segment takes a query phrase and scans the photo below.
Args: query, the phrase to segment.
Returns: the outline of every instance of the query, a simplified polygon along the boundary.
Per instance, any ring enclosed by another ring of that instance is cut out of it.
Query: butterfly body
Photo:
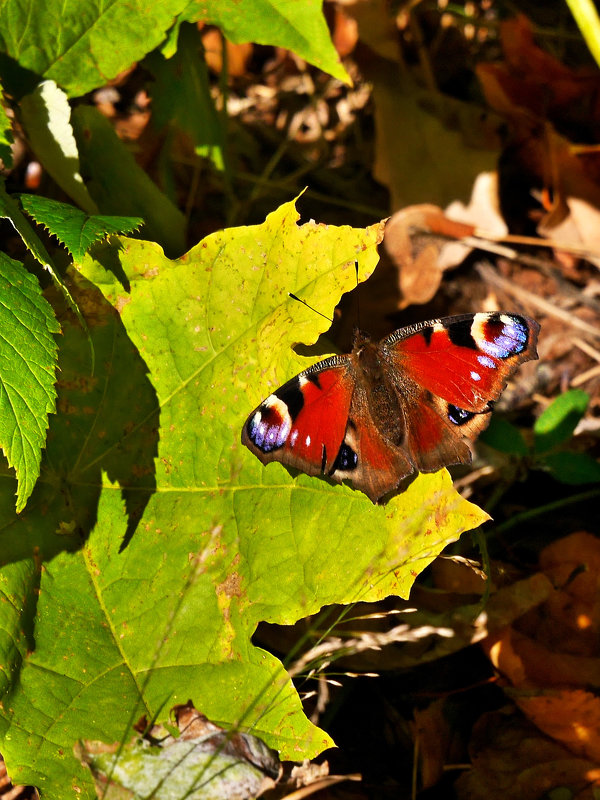
[[[264,464],[274,460],[312,475],[323,475],[339,482],[347,479],[375,503],[398,487],[402,479],[415,471],[432,472],[450,464],[467,463],[471,460],[470,442],[487,426],[493,405],[513,372],[522,361],[537,358],[536,343],[539,324],[525,316],[505,313],[480,313],[429,321],[398,330],[376,343],[361,331],[356,333],[351,354],[333,356],[309,367],[271,394],[249,416],[242,430],[242,441]]]

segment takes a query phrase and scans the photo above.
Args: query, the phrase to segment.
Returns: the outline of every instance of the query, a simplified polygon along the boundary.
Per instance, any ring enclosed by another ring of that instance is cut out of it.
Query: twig
[[[477,264],[476,268],[483,280],[492,286],[514,297],[524,304],[532,306],[548,315],[561,320],[570,326],[597,338],[600,338],[600,329],[581,320],[570,313],[528,290],[518,286],[497,274],[495,270],[486,264]]]
[[[572,343],[578,347],[584,352],[596,361],[600,363],[600,353],[597,349],[593,347],[583,340],[577,338],[573,338]]]
[[[575,388],[579,386],[596,377],[600,376],[600,364],[599,364],[580,374],[573,378],[570,382],[570,386]]]

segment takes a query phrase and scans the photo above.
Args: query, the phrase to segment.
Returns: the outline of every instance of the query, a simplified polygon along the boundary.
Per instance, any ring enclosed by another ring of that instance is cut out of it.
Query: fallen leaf
[[[575,757],[561,745],[540,733],[533,725],[512,709],[503,709],[482,716],[474,726],[469,747],[473,767],[461,774],[454,785],[458,800],[538,800],[543,796],[549,796],[552,789],[568,786],[571,791],[570,797],[576,796],[578,800],[597,800],[595,792],[600,782],[600,769],[595,761]]]

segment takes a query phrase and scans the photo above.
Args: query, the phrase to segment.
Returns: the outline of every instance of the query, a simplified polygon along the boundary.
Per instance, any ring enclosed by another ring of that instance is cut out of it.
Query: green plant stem
[[[587,45],[596,62],[600,67],[600,18],[592,0],[566,0],[566,2]]]
[[[496,534],[502,533],[526,521],[572,504],[595,498],[600,496],[600,489],[595,489],[580,494],[561,499],[515,515],[508,520],[496,526],[494,530]]]
[[[486,576],[485,586],[480,603],[483,608],[487,605],[491,590],[491,563],[485,534],[480,526],[472,531],[473,538],[479,550],[481,558],[483,570]]]

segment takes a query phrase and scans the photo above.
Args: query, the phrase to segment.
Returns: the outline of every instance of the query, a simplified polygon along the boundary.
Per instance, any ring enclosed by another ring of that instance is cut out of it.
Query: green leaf
[[[128,217],[89,215],[71,205],[37,195],[22,194],[19,199],[24,209],[37,223],[42,225],[67,248],[76,263],[81,261],[89,248],[93,243],[112,234],[131,231],[143,224],[143,219],[135,217]]]
[[[205,0],[200,4],[192,0],[180,17],[192,21],[201,20],[219,26],[229,40],[236,43],[249,42],[286,48],[338,79],[347,83],[351,81],[334,48],[322,8],[322,0],[306,0],[292,4],[287,0]]]
[[[37,157],[55,181],[69,196],[76,203],[92,215],[98,210],[89,194],[80,174],[79,154],[70,121],[71,111],[66,94],[50,79],[39,84],[34,91],[21,99],[20,104],[22,122],[29,142]]]
[[[545,456],[542,463],[556,479],[566,484],[573,485],[600,482],[600,463],[587,453],[561,452],[560,453],[550,454]]]
[[[489,426],[479,437],[481,441],[499,451],[511,455],[524,456],[528,455],[529,450],[521,432],[517,427],[501,417],[493,416]]]
[[[78,276],[99,365],[92,379],[82,332],[65,317],[60,377],[59,414],[53,420],[43,475],[26,516],[17,522],[0,492],[0,553],[3,559],[22,559],[34,553],[48,564],[42,573],[37,614],[27,630],[36,646],[13,681],[0,710],[3,739],[0,745],[13,781],[43,785],[46,798],[63,797],[66,786],[84,800],[93,796],[92,780],[72,754],[76,740],[127,741],[140,714],[163,721],[172,705],[192,699],[197,709],[226,727],[249,730],[290,759],[309,758],[332,744],[330,738],[306,719],[296,692],[280,661],[251,643],[258,622],[290,623],[329,604],[376,600],[395,593],[406,596],[415,577],[447,544],[488,517],[456,493],[446,470],[418,477],[403,494],[378,507],[357,491],[303,475],[294,478],[278,463],[265,468],[240,443],[240,429],[248,413],[269,390],[307,365],[291,345],[313,342],[329,323],[286,296],[291,289],[324,312],[331,311],[343,292],[355,287],[355,259],[363,280],[374,270],[382,226],[359,230],[308,223],[298,227],[294,204],[286,203],[261,225],[227,230],[209,236],[177,261],[169,261],[155,244],[131,239],[97,245],[82,267],[104,296]],[[120,270],[130,290],[114,274]]]
[[[11,145],[13,141],[12,127],[11,122],[7,114],[4,102],[0,102],[0,161],[6,171],[13,166],[13,161]],[[0,101],[4,101],[4,95],[0,88]]]
[[[160,44],[177,16],[186,5],[186,0],[166,0],[150,4],[141,0],[119,0],[106,4],[91,0],[46,0],[42,3],[31,0],[5,0],[0,6],[0,49],[18,62],[21,66],[43,78],[54,80],[72,97],[80,96],[106,83]]]
[[[86,323],[63,278],[57,271],[52,259],[41,241],[13,198],[5,191],[4,182],[0,179],[0,218],[7,218],[19,234],[27,248],[34,257],[50,274],[54,283],[59,289],[79,321],[89,340]]]
[[[0,252],[0,446],[5,454],[9,465],[15,469],[18,484],[16,510],[21,512],[30,496],[40,472],[41,453],[45,443],[49,414],[55,411],[56,392],[54,386],[57,361],[57,347],[52,334],[61,331],[50,304],[43,298],[38,280],[24,269],[23,265]]]
[[[308,61],[343,81],[350,82],[333,46],[322,10],[321,0],[308,0],[292,3],[287,0],[209,0],[200,4],[189,0],[166,0],[150,4],[137,0],[116,0],[107,5],[91,0],[45,0],[44,4],[31,0],[5,0],[0,6],[0,50],[19,63],[31,84],[31,74],[54,81],[72,97],[78,97],[106,83],[161,44],[177,18],[194,22],[201,19],[221,26],[230,40],[236,42],[248,41],[289,48]],[[18,98],[26,83],[22,74],[16,74],[6,88]]]
[[[217,169],[224,169],[224,138],[221,125],[210,90],[208,70],[205,60],[200,56],[201,44],[197,28],[187,24],[180,27],[178,50],[173,57],[167,60],[158,51],[149,55],[145,64],[155,77],[150,87],[152,99],[153,123],[158,129],[169,126],[177,126],[191,137],[196,154],[211,159]]]
[[[589,395],[582,390],[574,389],[559,395],[545,410],[536,421],[534,425],[535,442],[534,449],[536,453],[544,453],[571,437],[578,423],[585,413],[589,400]]]
[[[600,19],[597,8],[591,0],[566,0],[568,6],[597,64],[600,66]]]
[[[103,214],[136,217],[145,219],[144,232],[146,236],[158,242],[172,255],[182,253],[185,245],[185,217],[179,210],[158,188],[119,139],[110,124],[94,107],[80,106],[73,111],[72,120],[83,169],[88,178],[88,188]]]

